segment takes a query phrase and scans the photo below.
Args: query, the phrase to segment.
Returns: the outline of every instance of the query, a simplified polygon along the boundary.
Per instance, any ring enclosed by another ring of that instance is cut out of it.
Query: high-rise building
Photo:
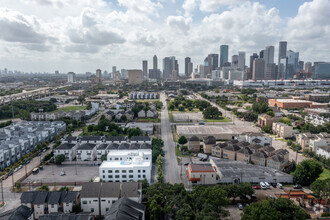
[[[186,57],[185,60],[185,74],[186,76],[190,76],[190,75],[192,71],[190,73],[189,70],[189,63],[191,62],[191,58],[190,57]]]
[[[274,46],[267,46],[264,51],[263,58],[265,61],[265,68],[267,67],[267,63],[268,64],[274,63]]]
[[[268,65],[267,63],[266,69],[265,80],[270,80],[277,79],[276,70],[276,64],[274,63],[269,63]]]
[[[188,76],[190,76],[192,74],[193,70],[193,64],[194,63],[190,62],[188,64]]]
[[[69,72],[68,75],[68,83],[74,83],[76,80],[76,76],[74,72]]]
[[[175,57],[173,56],[169,57],[165,57],[163,60],[163,79],[170,79],[174,78],[172,76],[172,71],[176,69],[175,61]]]
[[[250,56],[250,60],[249,71],[247,73],[247,79],[252,79],[253,65],[253,61],[258,58],[258,54],[256,53],[252,53],[254,54]]]
[[[301,71],[299,72],[303,71],[304,67],[304,61],[299,61],[298,64],[298,71]]]
[[[128,84],[133,85],[139,84],[143,82],[143,74],[142,70],[138,70],[136,69],[134,70],[128,70]]]
[[[231,65],[234,67],[238,67],[238,55],[233,55],[231,61]]]
[[[228,45],[221,45],[220,48],[220,67],[226,66],[225,65],[225,63],[229,62],[228,61],[228,47],[229,49]]]
[[[217,69],[218,65],[218,54],[209,54],[207,58],[207,62],[209,67],[210,73],[213,70]]]
[[[55,75],[59,75],[59,71],[57,70],[55,70]]]
[[[116,68],[116,66],[114,66],[113,65],[112,70],[113,73],[117,71]]]
[[[245,52],[239,52],[238,59],[238,66],[239,70],[244,71],[245,67]]]
[[[252,79],[255,80],[263,80],[265,75],[265,69],[264,71],[265,66],[264,62],[265,63],[264,59],[262,59],[258,58],[260,59],[255,59],[253,64],[253,68]]]
[[[304,69],[305,73],[312,73],[312,63],[310,62],[306,62],[305,64],[305,68]]]
[[[153,58],[153,69],[156,70],[158,69],[158,59],[156,55],[154,55]]]
[[[330,62],[317,62],[319,63],[314,63],[315,67],[314,79],[330,79]]]
[[[278,77],[276,78],[284,78],[286,66],[287,46],[287,42],[285,41],[280,41],[279,44],[278,62]]]
[[[264,50],[261,50],[259,53],[259,58],[262,59],[264,58]]]
[[[96,72],[96,78],[101,79],[102,78],[102,74],[101,69],[97,69]]]
[[[147,60],[143,60],[142,63],[143,77],[145,80],[148,76],[148,61]]]
[[[288,51],[287,51],[286,74],[286,79],[291,79],[296,73],[298,66],[299,56],[299,52],[295,52],[291,50],[290,50]]]

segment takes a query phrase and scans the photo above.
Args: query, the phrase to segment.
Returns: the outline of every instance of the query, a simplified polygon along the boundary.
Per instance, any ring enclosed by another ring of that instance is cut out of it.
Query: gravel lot
[[[174,122],[187,122],[189,120],[193,122],[204,121],[202,112],[198,112],[196,113],[172,113]]]

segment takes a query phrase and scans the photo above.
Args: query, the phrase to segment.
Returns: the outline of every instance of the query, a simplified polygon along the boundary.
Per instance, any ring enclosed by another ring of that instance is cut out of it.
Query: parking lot
[[[36,182],[52,183],[56,182],[58,184],[62,182],[88,182],[93,178],[97,176],[98,176],[98,166],[89,166],[77,165],[76,168],[75,169],[75,165],[51,165],[47,166],[44,166],[43,170],[39,171],[40,172],[36,175],[31,174],[30,176],[23,181],[23,183],[38,183]],[[62,176],[60,174],[62,170],[64,171],[66,175]],[[76,169],[77,167],[77,176],[76,173]]]
[[[172,113],[173,117],[173,121],[176,122],[195,122],[204,121],[202,112],[196,112],[194,113]]]

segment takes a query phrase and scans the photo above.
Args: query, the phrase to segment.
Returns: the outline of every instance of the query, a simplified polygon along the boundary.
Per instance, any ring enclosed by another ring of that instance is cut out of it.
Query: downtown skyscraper
[[[220,48],[220,67],[226,66],[225,65],[225,63],[229,62],[228,61],[228,52],[229,46],[227,45],[221,45]]]

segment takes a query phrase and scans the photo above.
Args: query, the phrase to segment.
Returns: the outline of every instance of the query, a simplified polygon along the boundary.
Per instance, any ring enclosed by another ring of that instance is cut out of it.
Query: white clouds
[[[194,9],[195,9],[197,4],[197,0],[185,0],[182,6],[182,7],[185,11],[185,16],[190,16],[190,15]]]
[[[127,9],[133,11],[137,13],[152,14],[157,14],[157,9],[161,8],[162,6],[159,2],[157,3],[153,2],[150,0],[133,0],[135,1],[129,0],[118,0],[119,5],[125,6]]]
[[[187,33],[189,31],[191,24],[192,21],[191,18],[186,18],[182,16],[169,16],[166,21],[168,26],[169,26],[175,31],[183,33]]]
[[[31,43],[43,43],[47,41],[47,35],[44,30],[42,30],[40,22],[36,18],[31,16],[27,16],[15,11],[8,9],[0,8],[0,38],[6,41],[12,42]]]
[[[212,12],[216,11],[221,7],[225,6],[229,6],[236,5],[247,1],[243,0],[201,0],[200,6],[200,10],[206,12]]]

